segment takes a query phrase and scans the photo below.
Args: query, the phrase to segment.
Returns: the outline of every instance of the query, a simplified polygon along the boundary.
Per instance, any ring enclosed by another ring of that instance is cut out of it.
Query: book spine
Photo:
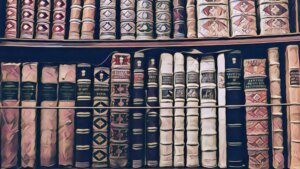
[[[269,152],[268,140],[268,136],[269,132],[268,127],[268,112],[267,107],[263,106],[261,107],[246,107],[246,126],[247,142],[247,146],[249,158],[249,168],[269,168],[269,157],[268,150]],[[266,59],[244,59],[244,83],[245,97],[246,105],[257,104],[267,104],[266,74],[265,70],[266,64]]]
[[[186,7],[187,23],[187,38],[197,38],[197,33],[196,16],[196,4],[195,6],[196,1],[194,0],[187,0]]]
[[[49,39],[50,29],[50,17],[51,7],[52,5],[51,0],[39,0],[38,3],[37,19],[36,30],[36,34],[35,38],[38,39]]]
[[[201,154],[202,162],[202,167],[208,167],[212,168],[217,166],[217,138],[216,119],[217,115],[216,112],[216,108],[201,108],[201,139],[202,145],[201,143],[202,156]],[[205,56],[201,58],[200,67],[200,86],[201,106],[216,106],[216,76],[215,61],[213,56]]]
[[[147,111],[146,125],[147,127],[146,139],[147,143],[147,149],[146,154],[147,166],[152,167],[158,167],[159,158],[159,148],[158,144],[159,138],[159,113],[158,109],[151,109],[151,107],[155,107],[159,106],[159,100],[158,95],[159,97],[158,78],[158,70],[157,66],[158,58],[154,56],[150,56],[148,60],[148,70],[147,91],[147,107],[150,107]]]
[[[174,30],[173,37],[179,39],[181,38],[185,38],[186,34],[186,20],[185,22],[186,16],[186,10],[185,12],[186,1],[184,0],[174,0],[173,3],[173,21],[174,19],[173,26]]]
[[[82,22],[81,35],[81,39],[90,40],[94,39],[95,26],[95,22],[96,4],[95,0],[86,0],[84,1],[83,10]]]
[[[2,120],[1,127],[1,168],[10,168],[17,167],[18,163],[19,139],[19,120],[20,118],[19,109],[3,109],[1,116]],[[2,77],[2,86],[1,90],[2,94],[2,106],[19,106],[20,94],[20,63],[2,63],[1,67]]]
[[[40,165],[44,167],[52,167],[56,165],[57,143],[57,117],[58,119],[57,109],[41,109],[40,119],[41,123],[40,128],[41,135],[40,140]],[[42,67],[40,93],[41,102],[41,106],[46,108],[51,107],[57,107],[58,103],[58,66],[46,65]]]
[[[106,67],[95,67],[94,70],[94,107],[100,107],[96,109],[94,109],[93,120],[93,152],[92,167],[108,167],[108,153],[109,141],[108,143],[109,135],[109,109],[104,108],[110,105],[109,101],[110,87],[110,68]]]
[[[21,162],[22,167],[31,167],[31,168],[35,167],[36,157],[36,130],[37,130],[36,126],[36,122],[37,116],[36,109],[22,109],[21,112]],[[25,107],[32,107],[37,106],[37,81],[38,67],[38,63],[23,63],[22,70],[21,93],[21,105]]]
[[[124,108],[118,109],[111,109],[111,113],[110,118],[111,121],[110,126],[110,148],[109,152],[110,156],[109,159],[110,163],[110,167],[126,167],[128,162],[128,135],[129,127],[128,129],[129,114],[129,110]],[[130,54],[124,53],[116,53],[112,56],[111,87],[111,107],[128,107],[130,95],[129,90],[131,80],[130,63],[131,58]]]
[[[273,163],[273,167],[276,168],[284,168],[284,157],[283,150],[284,152],[283,139],[283,132],[282,107],[280,106],[272,106],[271,109],[272,132],[272,141]],[[271,100],[271,104],[281,104],[281,89],[280,70],[279,53],[278,48],[269,48],[268,51],[269,70],[270,90]]]
[[[62,40],[65,39],[66,23],[66,12],[67,0],[54,0],[53,3],[54,6],[53,11],[53,16],[52,33],[52,39],[58,40]]]
[[[134,40],[135,38],[136,27],[135,22],[135,4],[136,4],[135,0],[121,0],[121,21],[120,25],[121,37],[122,40]]]
[[[34,35],[35,10],[35,0],[28,1],[24,0],[22,0],[22,4],[21,21],[20,33],[21,32],[20,38],[32,39]]]
[[[155,10],[156,16],[156,31],[157,39],[169,39],[171,34],[171,20],[172,20],[171,16],[171,12],[170,8],[171,2],[170,0],[157,0],[156,3],[156,12]]]
[[[160,144],[159,149],[160,155],[159,166],[162,167],[171,167],[173,164],[173,109],[160,109]],[[160,63],[159,86],[160,86],[159,93],[159,97],[160,107],[166,108],[167,107],[172,107],[173,105],[173,98],[174,100],[173,93],[173,57],[171,54],[167,53],[162,53],[160,59]]]
[[[64,166],[73,166],[73,157],[74,137],[74,133],[75,113],[75,109],[69,108],[71,109],[59,109],[58,116],[58,135],[59,145],[58,147],[59,165]],[[61,64],[59,67],[59,107],[74,107],[76,98],[76,64]]]
[[[186,140],[186,166],[189,167],[198,167],[200,166],[199,157],[199,119],[200,109],[198,108],[187,108],[186,111],[186,130],[187,135]],[[187,103],[186,104],[187,107],[192,107],[199,106],[199,63],[198,58],[190,56],[188,56],[187,59],[187,65],[186,86],[187,84],[186,99]]]
[[[76,109],[75,130],[75,167],[86,168],[90,166],[91,156],[91,147],[92,139],[91,141],[92,131],[91,133],[92,125],[92,109]],[[91,96],[92,92],[92,87],[91,89],[93,73],[91,65],[83,63],[78,64],[76,69],[77,75],[77,96],[76,107],[88,107],[92,106]]]
[[[81,27],[82,7],[82,1],[80,0],[72,0],[71,7],[70,17],[69,34],[69,39],[74,40],[79,40],[80,38]]]
[[[100,39],[101,39],[105,40],[116,39],[116,0],[100,0]]]
[[[153,1],[151,0],[137,0],[137,7],[136,12],[137,10],[136,23],[136,27],[137,39],[140,40],[153,39],[153,29],[154,25],[153,14]]]
[[[7,38],[17,38],[18,28],[18,12],[17,7],[18,9],[17,0],[6,0],[6,16],[5,29],[5,33],[4,37]]]

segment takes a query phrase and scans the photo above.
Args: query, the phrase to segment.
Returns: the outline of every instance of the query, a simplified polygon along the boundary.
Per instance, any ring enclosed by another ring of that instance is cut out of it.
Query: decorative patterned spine
[[[185,23],[186,15],[185,7],[186,5],[186,0],[174,0],[173,3],[173,16],[174,20],[173,24],[174,30],[174,38],[180,39],[181,38],[185,38],[186,34],[186,21]]]
[[[186,142],[186,166],[189,167],[198,167],[200,166],[199,159],[199,115],[200,113],[199,108],[187,108],[186,111],[186,131],[187,135]],[[199,63],[198,58],[190,56],[188,56],[187,59],[187,66],[186,71],[187,69],[186,86],[187,84],[186,99],[187,103],[186,104],[187,107],[192,107],[199,106]]]
[[[153,0],[137,0],[137,14],[136,19],[137,17],[136,24],[136,28],[137,38],[138,40],[142,40],[153,39],[153,27],[154,23],[153,18]]]
[[[160,154],[159,166],[162,167],[171,167],[173,164],[173,113],[173,109],[160,109],[160,147],[159,145],[160,152],[159,150]],[[172,107],[173,105],[173,57],[171,54],[167,53],[162,53],[160,59],[160,65],[159,84],[160,88],[159,93],[159,97],[160,107],[166,108],[168,107]]]
[[[129,109],[120,108],[118,109],[111,109],[110,121],[110,144],[109,155],[110,167],[117,168],[126,167],[128,162],[128,133]],[[126,107],[129,105],[129,101],[130,95],[129,91],[131,75],[130,68],[131,67],[130,62],[131,59],[130,54],[124,53],[116,53],[112,56],[111,77],[111,107]]]
[[[36,157],[36,129],[37,131],[36,124],[36,117],[37,119],[36,109],[22,109],[21,112],[21,157],[22,167],[31,167],[31,168],[35,167]],[[32,107],[37,106],[37,85],[38,67],[38,63],[23,63],[22,71],[21,94],[21,105],[25,107]]]
[[[156,31],[157,39],[169,39],[171,34],[171,14],[170,7],[171,3],[170,0],[157,0],[156,3],[156,12],[155,10],[156,16]]]
[[[38,3],[37,19],[36,30],[36,34],[35,38],[38,39],[49,39],[50,29],[50,18],[51,4],[51,0],[39,0]]]
[[[67,0],[54,0],[53,18],[52,31],[52,39],[58,40],[62,40],[66,37],[65,36],[66,27],[65,29],[66,16],[66,6]]]
[[[202,165],[203,167],[212,168],[217,166],[217,138],[216,119],[217,115],[216,112],[216,108],[201,108],[201,135]],[[216,106],[216,73],[214,57],[212,56],[205,56],[201,58],[200,67],[200,86],[201,106]]]
[[[272,106],[271,108],[272,134],[272,141],[273,163],[273,167],[277,169],[282,169],[285,167],[284,164],[284,157],[283,153],[284,149],[283,142],[283,132],[282,107],[280,106]],[[271,100],[271,104],[281,104],[281,88],[280,81],[281,83],[280,76],[280,68],[279,55],[278,48],[269,48],[268,50],[269,72],[270,88]]]
[[[5,38],[17,38],[18,28],[17,22],[18,18],[17,13],[18,13],[17,6],[17,0],[6,0],[6,15],[5,32]]]
[[[94,70],[94,107],[100,107],[96,109],[94,109],[93,120],[93,162],[92,166],[95,167],[108,167],[108,149],[109,145],[108,141],[109,137],[108,132],[109,134],[109,109],[102,108],[110,106],[109,101],[109,94],[110,88],[109,90],[110,82],[110,68],[106,67],[95,67]]]
[[[1,112],[1,117],[2,121],[1,126],[1,168],[9,168],[18,167],[18,161],[19,139],[19,120],[20,118],[19,109],[3,109]],[[2,77],[2,86],[1,90],[2,94],[2,106],[19,106],[20,94],[20,63],[2,63],[1,67]]]
[[[75,40],[79,40],[80,39],[81,25],[82,5],[82,1],[80,0],[72,0],[70,16],[69,34],[69,39]]]
[[[32,39],[34,34],[34,29],[35,11],[35,0],[22,0],[22,5],[21,22],[20,32],[21,32],[20,38],[23,38]]]
[[[58,151],[59,159],[59,165],[64,166],[73,166],[73,158],[74,136],[74,127],[75,109],[59,109],[58,124],[58,133],[59,147],[58,145],[59,153]],[[59,107],[74,107],[76,98],[76,64],[61,64],[59,67]]]
[[[76,109],[75,132],[75,167],[86,168],[90,166],[91,148],[91,141],[92,131],[91,133],[92,125],[92,109]],[[77,98],[76,107],[87,107],[92,106],[91,95],[91,89],[92,91],[91,84],[93,75],[93,71],[91,65],[86,63],[81,63],[77,65]]]
[[[195,6],[196,0],[185,0],[187,1],[186,6],[187,23],[187,38],[197,38],[197,33],[196,16],[196,4]]]
[[[116,39],[116,0],[100,0],[100,39],[108,40],[111,39]]]
[[[121,32],[121,39],[124,40],[134,40],[135,38],[135,32],[136,28],[135,21],[135,5],[136,1],[134,0],[121,0],[121,22],[120,26]]]
[[[81,35],[81,39],[90,40],[94,39],[95,25],[95,17],[96,7],[95,0],[84,0],[83,11],[82,22]]]
[[[268,127],[268,112],[267,107],[263,106],[261,107],[246,107],[246,124],[247,142],[247,146],[249,158],[249,168],[262,168],[264,169],[269,168],[269,157],[268,150],[269,152],[268,141],[268,136],[269,132]],[[267,104],[267,99],[266,76],[265,68],[266,66],[266,59],[244,59],[244,78],[245,80],[244,85],[246,105],[259,104]]]

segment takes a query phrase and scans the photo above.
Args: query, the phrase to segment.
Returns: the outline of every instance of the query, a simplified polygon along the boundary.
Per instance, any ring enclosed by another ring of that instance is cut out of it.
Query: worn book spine
[[[56,165],[57,149],[57,117],[58,119],[57,109],[41,109],[40,118],[41,123],[40,124],[40,165],[43,167],[52,167]],[[57,107],[58,103],[58,66],[52,65],[44,65],[42,69],[41,78],[40,91],[41,106],[46,108],[51,107]]]
[[[216,116],[217,118],[216,108],[210,107],[212,108],[201,108],[201,117],[200,115],[201,123],[201,147],[202,153],[201,157],[202,161],[202,166],[212,168],[217,166],[217,139]],[[216,106],[216,74],[215,61],[213,56],[205,56],[201,58],[200,67],[200,96],[201,106]]]
[[[269,132],[268,127],[268,111],[266,106],[262,106],[260,107],[246,107],[246,126],[247,142],[247,146],[249,158],[249,168],[269,168],[269,157],[268,150],[269,152],[268,140],[268,136]],[[263,105],[267,104],[267,98],[266,75],[266,59],[244,59],[244,81],[245,99],[246,105],[250,106],[253,104],[259,104]]]
[[[7,38],[17,38],[18,32],[18,5],[17,0],[6,0],[6,16],[5,29],[5,33],[4,37]]]
[[[75,109],[71,108],[69,109],[59,109],[58,118],[58,143],[59,141],[58,150],[58,158],[60,166],[73,166],[74,146],[75,116]],[[76,64],[61,64],[59,67],[59,107],[74,107],[76,98]]]
[[[121,0],[121,10],[120,15],[121,21],[120,25],[121,37],[122,40],[134,40],[135,38],[136,27],[135,20],[136,16],[135,13],[135,7],[136,1],[134,0]]]
[[[156,33],[157,39],[169,39],[171,35],[171,20],[172,20],[171,16],[171,12],[170,8],[171,2],[170,0],[157,0],[155,4],[156,4],[155,12],[156,16]]]
[[[174,0],[173,3],[173,30],[174,28],[173,37],[176,39],[185,38],[186,36],[186,20],[185,22],[186,16],[186,9],[185,11],[186,4],[186,0]]]
[[[53,3],[53,15],[52,32],[52,39],[58,40],[62,40],[65,39],[66,23],[66,12],[67,0],[54,0]]]
[[[36,18],[37,18],[36,28],[36,33],[35,38],[38,39],[49,39],[50,29],[50,17],[51,7],[52,5],[51,0],[38,0],[38,6]]]
[[[95,25],[95,21],[96,5],[96,1],[94,0],[84,0],[83,7],[82,22],[81,35],[81,39],[87,40],[91,40],[94,39]]]
[[[199,155],[199,119],[200,109],[198,108],[187,108],[186,111],[186,136],[187,134],[186,141],[186,166],[189,167],[198,167],[200,166]],[[199,62],[197,57],[192,56],[188,56],[187,58],[186,79],[186,106],[189,107],[194,107],[199,106]]]
[[[197,38],[197,28],[196,13],[197,15],[196,6],[196,0],[185,0],[187,1],[186,4],[186,14],[187,18],[186,22],[188,23],[186,23],[187,29],[187,38]]]
[[[116,39],[116,0],[100,0],[100,31],[99,36],[100,34],[100,39],[108,40],[112,39]]]
[[[11,168],[18,167],[18,153],[20,145],[19,140],[19,120],[20,118],[19,109],[3,109],[1,113],[1,117],[2,121],[1,126],[1,168]],[[2,106],[19,106],[20,100],[20,78],[21,76],[20,63],[2,63],[1,67],[2,77],[2,86],[1,90],[2,94]]]
[[[70,8],[70,18],[69,23],[70,21],[69,28],[69,39],[74,40],[79,40],[80,38],[81,29],[81,25],[82,19],[81,21],[82,15],[82,1],[80,0],[72,0],[72,2]]]
[[[159,71],[160,69],[159,80],[159,97],[160,107],[163,107],[164,109],[160,109],[160,139],[159,144],[160,142],[159,150],[160,154],[159,165],[161,167],[172,167],[173,163],[173,109],[166,109],[168,107],[172,107],[174,102],[173,91],[173,55],[169,53],[162,53],[160,57],[160,66]]]
[[[153,19],[153,3],[156,3],[152,1],[154,0],[137,0],[137,5],[136,9],[137,13],[136,14],[136,33],[137,37],[136,38],[140,40],[153,39],[154,20]]]
[[[21,15],[21,19],[20,34],[20,38],[32,39],[34,37],[35,19],[35,0],[22,0],[22,4],[21,9],[22,10]]]
[[[117,168],[126,167],[128,163],[128,144],[129,144],[128,140],[129,124],[128,125],[129,119],[129,109],[120,108],[118,109],[111,109],[110,120],[111,120],[110,125],[110,142],[109,155],[110,167]],[[116,53],[112,56],[111,77],[111,107],[129,107],[129,101],[130,95],[129,91],[131,79],[131,71],[130,73],[131,63],[130,65],[131,58],[130,54],[124,53]]]
[[[36,164],[36,132],[37,128],[36,127],[36,122],[37,116],[36,109],[22,109],[21,112],[21,163],[22,167],[29,167],[33,168]],[[21,93],[21,105],[25,107],[33,107],[37,106],[37,87],[38,67],[38,63],[22,63],[22,70]]]
[[[284,157],[284,153],[283,155],[284,150],[283,141],[284,143],[283,136],[283,124],[282,115],[283,115],[281,106],[272,106],[271,109],[272,134],[272,141],[273,163],[273,167],[282,169],[285,167],[284,162],[285,162]],[[269,48],[268,51],[269,70],[270,90],[271,100],[271,104],[281,104],[281,89],[280,70],[279,53],[278,48]]]
[[[94,109],[93,118],[93,144],[92,167],[108,167],[109,163],[108,164],[108,159],[109,153],[108,155],[109,141],[108,143],[109,137],[109,109],[105,109],[110,105],[109,101],[110,81],[110,67],[95,67],[94,70],[94,96],[93,94],[94,100],[94,107],[98,107]]]

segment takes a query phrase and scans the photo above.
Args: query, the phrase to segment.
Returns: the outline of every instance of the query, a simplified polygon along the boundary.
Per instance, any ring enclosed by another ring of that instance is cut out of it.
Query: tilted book
[[[121,10],[120,14],[121,20],[120,26],[121,38],[123,40],[131,40],[135,39],[136,26],[135,21],[136,16],[135,13],[135,7],[136,1],[134,0],[121,0]]]
[[[23,38],[32,39],[34,35],[35,25],[35,4],[36,0],[23,0],[21,4],[21,11],[22,9],[21,16],[20,35],[21,33],[20,38]]]
[[[143,40],[148,39],[153,39],[154,20],[153,19],[153,0],[137,0],[136,11],[136,31],[137,39]]]
[[[268,150],[269,152],[268,139],[269,130],[268,127],[268,111],[267,107],[262,105],[267,105],[267,98],[266,75],[266,59],[244,59],[244,80],[245,100],[245,104],[250,107],[246,107],[246,127],[247,141],[247,145],[249,160],[249,168],[269,168],[269,157]],[[259,106],[252,107],[250,106],[254,104],[258,104],[263,106]]]
[[[53,15],[52,32],[52,39],[58,40],[62,40],[65,39],[66,23],[66,12],[67,0],[54,0],[53,3]]]
[[[82,20],[81,35],[81,39],[90,40],[94,39],[95,25],[95,21],[96,5],[96,1],[94,0],[84,0],[83,7]]]
[[[18,34],[18,0],[6,0],[6,16],[5,29],[5,33],[4,37],[7,38],[17,38]]]
[[[157,0],[155,4],[156,4],[155,12],[156,16],[156,31],[157,39],[169,39],[171,35],[171,20],[172,20],[171,16],[171,12],[170,8],[171,2],[170,0]]]
[[[180,39],[181,38],[185,38],[186,34],[186,21],[185,23],[186,15],[186,9],[185,11],[186,1],[184,0],[174,0],[173,3],[173,27],[174,31],[173,33],[173,37],[176,38]]]
[[[36,17],[36,33],[35,38],[38,39],[49,39],[50,31],[50,20],[51,14],[50,16],[52,5],[52,4],[51,0],[38,0],[38,5]]]
[[[72,0],[70,8],[70,18],[69,23],[70,21],[69,28],[69,39],[75,40],[79,40],[80,38],[81,29],[82,7],[82,1],[80,0]]]
[[[112,39],[116,39],[116,0],[100,0],[100,31],[99,36],[100,34],[100,39],[103,39],[107,40]]]
[[[186,22],[187,28],[187,38],[197,38],[197,28],[196,13],[197,15],[196,8],[196,0],[185,0],[187,1],[186,6],[186,14],[187,18],[186,20],[187,24]]]

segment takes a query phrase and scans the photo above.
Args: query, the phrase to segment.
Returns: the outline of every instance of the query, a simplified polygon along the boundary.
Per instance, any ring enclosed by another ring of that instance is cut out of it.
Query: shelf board
[[[12,39],[0,38],[0,46],[13,47],[26,47],[49,48],[138,48],[153,47],[157,48],[168,47],[187,47],[200,46],[204,47],[207,46],[224,46],[237,45],[266,44],[281,43],[300,42],[300,33],[292,33],[286,35],[264,36],[247,37],[229,38],[219,38],[197,39],[181,39],[159,40],[110,40],[112,41],[104,40],[67,40],[48,40],[26,39]]]

